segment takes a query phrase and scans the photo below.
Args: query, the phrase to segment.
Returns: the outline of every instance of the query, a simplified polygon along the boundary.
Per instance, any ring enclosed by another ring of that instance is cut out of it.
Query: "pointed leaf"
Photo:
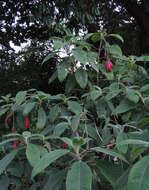
[[[116,165],[108,161],[100,160],[99,159],[96,163],[96,165],[102,175],[110,182],[113,187],[115,183],[121,174],[122,174],[123,170],[121,166],[120,165]]]
[[[88,165],[85,163],[81,161],[77,161],[79,162],[75,162],[72,166],[71,170],[68,172],[66,180],[66,190],[91,190],[92,180],[92,173]]]
[[[13,151],[9,153],[5,156],[5,157],[0,160],[0,176],[2,174],[7,167],[15,157],[17,153],[17,151]]]
[[[46,168],[52,163],[59,158],[63,156],[69,152],[70,151],[66,150],[58,149],[60,150],[55,150],[48,153],[43,156],[35,165],[32,172],[32,179],[38,174],[44,170]]]
[[[54,130],[54,136],[60,137],[68,127],[68,123],[66,122],[62,122],[57,125],[56,126]]]
[[[27,146],[26,151],[26,155],[28,160],[32,167],[34,167],[35,164],[39,161],[40,157],[40,150],[38,146],[34,144],[28,143]]]
[[[82,69],[78,69],[75,74],[75,76],[76,80],[80,87],[84,89],[86,86],[88,82],[88,76],[87,71]]]
[[[44,127],[46,123],[46,114],[42,107],[38,110],[38,117],[37,124],[37,128],[41,128],[40,129]]]
[[[123,155],[120,154],[112,150],[107,150],[109,149],[99,147],[95,147],[95,148],[90,149],[93,150],[97,152],[101,152],[110,156],[117,157],[121,160],[123,160],[123,161],[128,163],[128,162]]]
[[[31,102],[33,103],[27,103],[25,106],[24,110],[23,111],[23,115],[26,116],[32,111],[36,104],[36,102]]]
[[[129,175],[128,180],[128,190],[148,190],[149,188],[149,156],[145,156],[145,157],[136,163],[132,168]]]
[[[71,111],[77,115],[78,115],[82,112],[82,108],[80,104],[78,102],[74,101],[68,101],[67,104],[68,102],[68,106]]]

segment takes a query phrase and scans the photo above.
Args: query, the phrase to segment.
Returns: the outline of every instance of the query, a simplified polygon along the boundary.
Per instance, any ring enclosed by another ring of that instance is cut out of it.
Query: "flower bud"
[[[106,70],[108,72],[112,72],[113,66],[112,62],[109,60],[107,60],[105,64]]]
[[[14,140],[13,143],[13,149],[16,150],[17,149],[18,141],[19,140]]]
[[[30,128],[30,125],[28,116],[26,116],[25,119],[25,123],[24,128],[26,129]]]
[[[67,144],[65,143],[64,142],[61,146],[62,149],[66,149],[67,148]]]

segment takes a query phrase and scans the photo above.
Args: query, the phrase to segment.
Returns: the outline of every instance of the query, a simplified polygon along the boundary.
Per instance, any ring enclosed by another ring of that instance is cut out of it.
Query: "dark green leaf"
[[[125,99],[120,102],[120,103],[116,108],[114,112],[114,114],[121,114],[126,112],[135,108],[135,104]]]
[[[52,163],[59,158],[63,156],[69,152],[70,151],[66,150],[58,149],[60,150],[55,150],[48,153],[43,156],[35,165],[32,172],[32,179],[38,174],[44,170],[46,168]]]
[[[56,126],[54,130],[54,136],[60,137],[68,127],[68,123],[66,122],[62,122],[57,125]]]
[[[79,162],[75,162],[72,166],[71,170],[68,172],[66,180],[66,190],[91,190],[92,180],[92,173],[90,169],[87,164],[81,161],[77,161]]]
[[[60,171],[53,169],[52,171],[51,169],[48,175],[48,179],[43,189],[44,190],[61,190],[63,179],[64,181],[65,175],[65,171]]]
[[[123,160],[123,161],[128,163],[124,156],[118,153],[113,150],[109,150],[105,148],[97,147],[91,149],[97,152],[101,152],[110,156],[117,157],[121,160]]]
[[[17,93],[15,99],[17,105],[21,105],[26,99],[26,93],[28,92],[24,91],[21,91]]]
[[[128,139],[127,134],[123,132],[124,133],[120,133],[117,137],[116,142],[118,144],[122,142],[124,140]],[[128,149],[128,145],[127,144],[122,146],[117,146],[117,148],[119,151],[120,152],[125,154],[126,153]]]
[[[32,111],[36,104],[36,102],[31,102],[33,103],[27,103],[25,106],[24,110],[23,111],[23,115],[26,116]]]
[[[37,128],[41,128],[40,129],[44,127],[46,123],[46,114],[42,107],[38,110],[38,117],[37,124]]]
[[[86,86],[88,82],[88,76],[87,71],[82,69],[79,69],[75,72],[75,76],[76,80],[80,87],[84,89]]]
[[[102,160],[98,160],[96,163],[96,165],[100,172],[111,184],[113,187],[115,184],[115,183],[119,177],[123,172],[123,170],[121,166],[113,164],[112,162]]]
[[[149,188],[149,156],[146,156],[143,158],[134,165],[131,170],[128,178],[128,190],[148,190]]]
[[[37,164],[35,163],[39,161],[40,157],[40,150],[38,146],[38,145],[33,144],[29,143],[27,145],[26,151],[26,155],[28,160],[32,167],[34,167],[34,165]]]
[[[5,156],[5,157],[0,160],[0,176],[2,174],[7,167],[15,157],[17,153],[17,151],[13,151],[9,153]]]
[[[77,115],[78,115],[82,112],[82,108],[80,104],[78,102],[74,101],[68,101],[67,104],[68,102],[68,107],[71,111]]]

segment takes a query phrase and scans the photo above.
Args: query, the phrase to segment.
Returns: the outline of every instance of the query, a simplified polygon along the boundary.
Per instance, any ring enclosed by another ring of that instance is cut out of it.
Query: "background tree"
[[[2,82],[0,93],[3,94],[7,93],[13,90],[15,92],[21,87],[25,79],[34,88],[49,90],[53,87],[48,87],[48,78],[51,74],[56,64],[49,62],[48,66],[44,67],[41,64],[43,59],[50,51],[51,42],[50,37],[54,36],[61,37],[65,35],[68,31],[78,34],[89,32],[95,32],[98,30],[103,28],[110,33],[119,33],[124,37],[125,43],[121,46],[126,55],[133,54],[139,55],[148,52],[148,6],[147,1],[141,1],[133,0],[129,1],[115,0],[107,0],[109,1],[101,0],[83,0],[79,1],[75,0],[72,1],[68,0],[45,0],[44,2],[40,0],[30,0],[26,1],[20,0],[5,0],[0,2],[0,50],[1,54],[0,59],[0,72],[1,84]],[[20,46],[22,42],[30,41],[30,46],[17,54],[10,46],[10,42]],[[23,63],[19,61],[20,57],[24,59]]]

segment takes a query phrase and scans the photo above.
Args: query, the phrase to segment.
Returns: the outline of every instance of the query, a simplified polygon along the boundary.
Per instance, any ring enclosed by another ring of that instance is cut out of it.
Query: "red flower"
[[[24,128],[26,129],[30,128],[30,125],[28,116],[26,116],[25,119],[25,123]]]
[[[126,86],[128,86],[128,80],[126,80],[125,83]]]
[[[18,141],[19,140],[14,140],[13,143],[13,149],[16,150],[17,149]]]
[[[65,143],[64,142],[61,146],[62,149],[66,149],[67,148],[67,144]]]
[[[108,59],[105,64],[105,65],[107,72],[112,72],[113,65],[111,61]]]

